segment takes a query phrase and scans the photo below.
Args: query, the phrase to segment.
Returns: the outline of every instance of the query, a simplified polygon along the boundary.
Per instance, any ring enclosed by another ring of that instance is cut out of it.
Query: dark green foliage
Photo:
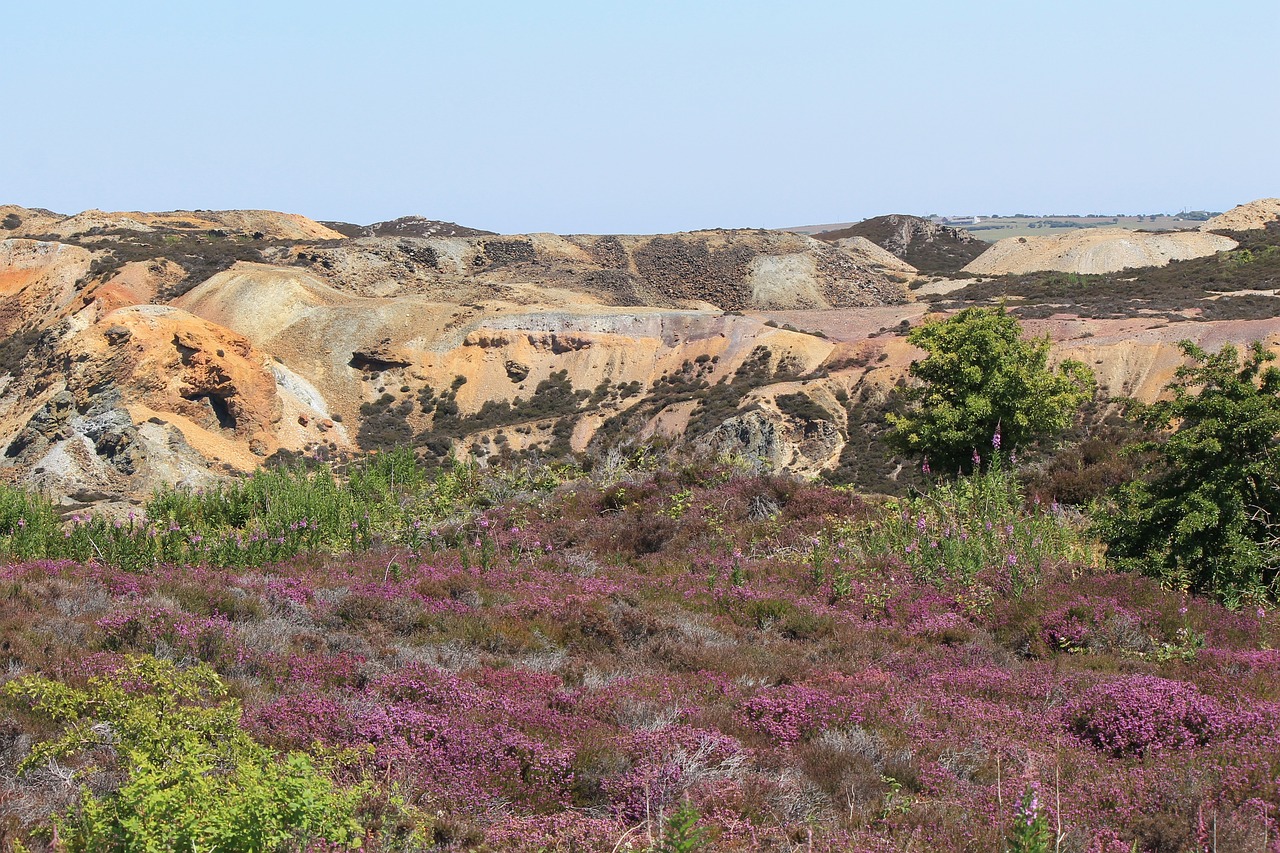
[[[1019,322],[1002,308],[969,308],[947,319],[923,324],[908,335],[910,342],[930,353],[923,361],[912,362],[909,373],[921,383],[900,392],[911,405],[906,414],[888,416],[894,428],[888,437],[892,447],[927,458],[938,473],[971,471],[982,456],[987,456],[998,432],[1007,451],[1027,444],[1040,436],[1053,435],[1069,427],[1081,405],[1093,394],[1093,374],[1081,363],[1068,360],[1054,369],[1048,368],[1049,338],[1024,340]]]
[[[694,853],[701,850],[707,849],[708,843],[705,830],[697,826],[701,814],[690,803],[684,802],[668,817],[660,841],[654,849],[654,853]]]
[[[414,409],[412,400],[406,399],[397,402],[395,396],[385,392],[374,402],[365,402],[359,407],[362,420],[357,436],[357,443],[363,449],[385,449],[409,445],[413,439],[413,431],[408,420]]]
[[[802,393],[780,394],[776,399],[776,404],[782,413],[806,422],[818,421],[822,420],[831,421],[832,417],[830,412],[807,395]]]
[[[11,212],[0,222],[0,228],[7,230],[15,230],[21,225],[22,221],[20,217],[16,214]]]
[[[458,437],[483,430],[554,417],[564,417],[577,412],[581,401],[579,393],[575,391],[565,369],[553,373],[546,379],[539,382],[532,397],[527,401],[517,396],[513,402],[489,400],[482,404],[478,411],[470,415],[460,417],[454,394],[463,383],[455,380],[452,391],[445,392],[435,399],[429,386],[419,393],[424,410],[430,409],[433,399],[435,417],[430,433]]]
[[[0,342],[0,376],[9,373],[16,374],[25,356],[36,344],[41,334],[40,329],[30,328],[15,332]]]
[[[1256,341],[1243,355],[1230,343],[1213,355],[1186,340],[1180,345],[1192,363],[1181,368],[1168,389],[1172,398],[1137,408],[1139,420],[1151,430],[1173,430],[1163,441],[1140,443],[1136,448],[1155,454],[1149,477],[1120,487],[1097,516],[1099,530],[1108,547],[1108,559],[1122,569],[1142,571],[1178,588],[1213,594],[1232,604],[1265,597],[1276,598],[1279,591],[1275,524],[1280,522],[1280,471],[1275,456],[1280,428],[1280,369],[1267,364],[1276,357]]]

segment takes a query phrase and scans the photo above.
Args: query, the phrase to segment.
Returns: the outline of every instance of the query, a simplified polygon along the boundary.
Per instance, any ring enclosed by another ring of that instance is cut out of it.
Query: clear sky
[[[885,213],[1129,213],[1216,209],[1280,192],[1280,3],[1275,0],[1022,0],[878,2],[569,2],[350,2],[0,2],[0,201],[70,212],[86,209],[267,208],[363,223],[412,213],[505,232],[657,232],[709,227],[768,227],[849,221]]]

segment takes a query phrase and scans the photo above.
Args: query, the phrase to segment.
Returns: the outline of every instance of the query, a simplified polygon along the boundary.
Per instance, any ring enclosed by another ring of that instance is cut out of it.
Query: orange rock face
[[[179,310],[157,306],[138,306],[111,311],[79,338],[81,352],[91,356],[83,379],[95,383],[109,382],[155,411],[177,413],[204,431],[235,435],[236,439],[260,442],[274,451],[274,431],[282,412],[272,372],[245,338]]]

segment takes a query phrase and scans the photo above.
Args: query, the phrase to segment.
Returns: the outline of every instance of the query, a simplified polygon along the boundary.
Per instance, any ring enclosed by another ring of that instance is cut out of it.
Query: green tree
[[[909,405],[905,414],[891,414],[889,441],[897,449],[926,457],[936,471],[947,472],[972,470],[975,456],[986,454],[998,432],[997,442],[1007,451],[1042,436],[1055,434],[1068,427],[1082,404],[1091,397],[1094,384],[1091,372],[1082,363],[1068,359],[1055,368],[1048,367],[1049,337],[1026,339],[1018,320],[1002,308],[968,308],[944,320],[929,322],[913,330],[907,340],[929,353],[925,360],[912,362],[909,373],[919,382],[901,392]]]
[[[253,740],[240,726],[240,709],[212,669],[202,664],[185,670],[150,656],[129,657],[124,667],[108,675],[94,676],[83,690],[38,676],[25,676],[4,684],[3,694],[16,710],[62,727],[61,735],[37,745],[18,767],[20,773],[56,762],[72,764],[83,777],[95,775],[94,762],[114,754],[113,766],[124,778],[114,790],[99,795],[83,786],[78,807],[55,821],[63,850],[117,853],[170,850],[251,853],[303,848],[320,841],[330,842],[326,849],[361,846],[363,832],[353,813],[362,790],[340,791],[301,752],[281,756]]]
[[[1228,343],[1213,355],[1186,340],[1179,345],[1192,362],[1181,368],[1167,390],[1171,397],[1147,406],[1135,406],[1139,419],[1150,429],[1163,431],[1163,438],[1138,444],[1132,449],[1152,454],[1146,478],[1119,487],[1095,516],[1110,561],[1120,569],[1143,571],[1176,588],[1214,594],[1233,606],[1249,598],[1277,597],[1279,583],[1275,525],[1280,524],[1280,484],[1276,453],[1280,424],[1280,368],[1267,364],[1276,357],[1256,341],[1243,354]]]

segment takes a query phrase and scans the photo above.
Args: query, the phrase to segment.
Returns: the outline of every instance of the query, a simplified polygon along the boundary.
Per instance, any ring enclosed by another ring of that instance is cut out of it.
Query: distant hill
[[[433,220],[418,216],[406,216],[388,221],[378,222],[365,226],[335,221],[322,222],[325,226],[348,237],[373,237],[378,236],[401,237],[463,237],[494,236],[497,232],[465,227],[452,222]]]
[[[1074,229],[1060,235],[1037,237],[1012,237],[999,241],[965,267],[963,271],[979,275],[1014,275],[1040,271],[1056,271],[1077,274],[1106,274],[1128,269],[1164,266],[1171,261],[1210,256],[1236,247],[1236,241],[1221,235],[1197,231],[1161,232],[1141,232],[1118,228]]]
[[[883,248],[925,273],[952,273],[958,271],[984,252],[988,247],[987,243],[973,236],[963,229],[940,225],[920,217],[895,214],[871,218],[842,229],[824,232],[814,235],[818,239],[833,243],[838,240],[853,237],[862,237]]]

